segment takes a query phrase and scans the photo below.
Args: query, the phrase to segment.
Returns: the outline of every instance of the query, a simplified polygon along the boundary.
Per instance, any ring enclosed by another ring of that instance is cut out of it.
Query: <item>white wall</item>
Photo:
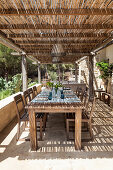
[[[106,58],[110,60],[108,61],[111,63],[113,63],[113,44],[109,46],[106,48]]]
[[[106,60],[106,48],[102,49],[101,51],[97,52],[97,54],[96,58],[97,62],[99,62],[103,60]]]

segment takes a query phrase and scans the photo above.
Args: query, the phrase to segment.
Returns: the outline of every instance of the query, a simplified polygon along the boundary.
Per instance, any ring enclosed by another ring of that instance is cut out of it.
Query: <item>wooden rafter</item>
[[[41,9],[35,10],[31,8],[32,9],[19,9],[17,10],[13,8],[8,8],[10,9],[0,9],[0,14],[1,16],[5,16],[9,15],[7,16],[13,15],[11,16],[24,15],[113,15],[113,9],[109,8],[103,8],[99,9],[101,8],[95,8],[89,9],[81,8],[82,9],[78,8],[79,9],[74,8],[76,9],[72,8],[68,9],[66,8],[58,9],[60,8],[52,9]]]
[[[4,34],[6,39],[2,38],[2,42],[4,45],[4,41],[9,47],[13,47],[13,49],[22,51],[27,52],[28,56],[33,56],[42,63],[52,63],[51,51],[54,44],[58,43],[62,44],[63,47],[66,52],[66,56],[62,57],[62,63],[69,62],[73,63],[74,62],[85,55],[90,55],[89,51],[90,52],[98,48],[102,44],[111,39],[113,34],[113,2],[110,0],[104,0],[98,1],[100,0],[89,1],[85,1],[77,0],[77,2],[73,0],[64,1],[60,0],[50,1],[40,0],[35,1],[27,0],[0,0],[0,30]],[[107,45],[105,43],[104,47]],[[1,42],[1,36],[0,41]]]
[[[66,34],[60,33],[56,33],[58,34],[52,33],[48,33],[42,34],[36,33],[38,34],[34,33],[36,34],[10,34],[9,33],[8,38],[51,38],[49,37],[55,38],[59,37],[60,38],[67,38],[72,37],[70,38],[75,37],[98,37],[96,38],[105,37],[109,37],[112,35],[109,33],[64,33]]]
[[[40,51],[38,50],[42,51],[46,51],[44,52],[49,51],[51,52],[51,49],[49,48],[38,48],[40,49],[36,48],[26,48],[26,51],[30,51],[28,50],[33,51]],[[80,51],[84,51],[84,50],[88,51],[88,47],[86,50],[86,48],[82,48],[82,49],[78,48],[78,51],[80,49]],[[72,50],[73,48],[69,49],[65,49],[68,51],[68,50]]]
[[[0,24],[0,29],[3,30],[1,29],[5,30],[18,29],[18,30],[20,29],[24,30],[29,29],[57,29],[55,30],[60,29],[113,29],[113,24],[69,24],[71,25],[67,24],[61,24],[63,25],[59,24],[51,24],[53,25],[45,24],[39,24],[41,25],[37,24],[33,25],[35,24]]]
[[[19,47],[27,49],[28,47],[28,49],[30,48],[34,49],[35,48],[39,49],[37,48],[46,49],[51,48],[54,46],[50,44],[51,45],[47,45],[41,44],[43,45],[22,45]],[[70,45],[66,44],[62,46],[65,48],[87,48],[94,47],[94,43],[92,46],[92,44],[88,44],[87,46],[87,44],[83,45],[76,44],[74,45]]]
[[[79,57],[83,56],[87,56],[92,55],[88,52],[75,52],[77,53],[72,53],[66,54],[66,57],[75,57],[79,56]],[[31,54],[35,56],[36,57],[47,57],[47,56],[51,57],[52,56],[44,53],[40,53],[36,52],[32,53],[28,52],[27,54],[31,55]]]
[[[0,43],[10,48],[19,52],[22,52],[22,49],[12,41],[8,39],[7,39],[6,35],[2,32],[0,30]]]
[[[34,44],[32,45],[37,44],[55,44],[57,42],[63,44],[79,44],[85,45],[88,44],[86,45],[91,44],[93,45],[94,44],[98,44],[99,42],[99,40],[64,40],[56,41],[52,40],[48,41],[44,41],[40,40],[40,41],[35,40],[37,41],[29,40],[25,40],[21,41],[17,40],[14,42],[17,44],[23,45],[28,44],[26,45],[30,45]]]
[[[75,50],[80,50],[85,51],[83,50],[89,51],[93,49],[94,49],[95,46],[90,47],[92,46],[80,46],[76,47],[78,46],[72,47],[67,47],[69,46],[65,47],[64,48],[65,51],[72,50],[72,51]],[[25,47],[21,49],[25,50],[38,51],[38,50],[43,51],[52,51],[52,47],[47,47],[49,48],[41,47],[43,48],[39,47],[38,48],[34,47],[36,48],[30,47]]]
[[[43,50],[39,49],[41,50],[33,49],[35,50],[31,49],[30,50],[26,50],[26,53],[35,53],[36,52],[40,54],[51,54],[51,50],[45,50],[41,49]],[[68,53],[75,53],[73,54],[78,53],[89,53],[90,51],[86,49],[72,50],[70,49],[65,51]]]

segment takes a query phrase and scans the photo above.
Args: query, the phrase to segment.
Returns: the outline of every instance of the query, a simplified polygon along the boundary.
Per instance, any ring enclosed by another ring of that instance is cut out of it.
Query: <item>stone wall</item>
[[[105,88],[103,80],[100,78],[99,77],[101,74],[99,69],[96,65],[96,63],[103,60],[108,60],[109,58],[109,62],[112,63],[113,63],[113,45],[111,45],[107,47],[98,52],[96,56],[95,55],[93,60],[94,62],[94,89],[103,88],[105,91]],[[89,86],[89,76],[88,61],[88,57],[84,58],[86,59],[80,61],[79,63],[78,61],[78,82],[81,83],[86,83],[87,86]]]
[[[0,131],[1,131],[13,120],[16,116],[16,106],[14,102],[14,96],[15,96],[21,93],[23,96],[23,93],[21,92],[18,93],[13,95],[7,98],[0,101]],[[38,94],[41,90],[41,85],[38,85],[37,88]]]
[[[78,63],[79,69],[82,71],[79,71],[78,78],[79,76],[78,81],[80,79],[79,83],[86,83],[86,84],[89,88],[89,70],[88,57]],[[100,72],[97,66],[96,65],[97,59],[99,58],[95,57],[93,58],[94,64],[94,89],[99,89],[97,88],[103,87],[103,83],[101,79],[99,78]]]

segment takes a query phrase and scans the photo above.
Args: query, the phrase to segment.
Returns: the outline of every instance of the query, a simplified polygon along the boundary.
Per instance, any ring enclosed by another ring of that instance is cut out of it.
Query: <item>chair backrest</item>
[[[78,88],[77,95],[78,99],[79,97],[81,101],[83,101],[84,91],[80,88]]]
[[[86,107],[86,106],[88,102],[89,96],[88,97],[88,93],[89,92],[85,91],[83,93],[83,100],[82,101],[85,107]]]
[[[16,105],[17,113],[18,120],[20,120],[20,119],[25,112],[25,107],[23,99],[21,94],[20,94],[16,96],[15,95],[14,100]]]
[[[37,89],[35,85],[33,88],[33,97],[36,97],[37,95]]]
[[[24,91],[23,93],[25,104],[26,105],[27,105],[29,101],[30,103],[31,99],[31,98],[28,90]]]
[[[88,105],[87,103],[86,108],[89,114],[89,119],[92,119],[92,115],[94,110],[95,104],[95,97],[91,98],[93,99],[88,99]]]
[[[78,95],[79,88],[77,86],[76,93],[77,97]]]
[[[33,99],[33,89],[31,88],[27,90],[29,91],[28,92],[30,101]]]

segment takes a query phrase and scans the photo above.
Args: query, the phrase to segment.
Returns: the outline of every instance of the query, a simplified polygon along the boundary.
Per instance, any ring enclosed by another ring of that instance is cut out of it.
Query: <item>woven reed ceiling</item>
[[[51,52],[52,48],[56,41],[62,44],[64,49],[66,52],[66,56],[61,58],[62,62],[66,63],[70,63],[74,62],[78,59],[88,54],[105,40],[112,37],[113,27],[113,0],[0,0],[0,33],[3,34],[17,45],[24,51],[29,55],[33,56],[42,63],[52,63]]]

